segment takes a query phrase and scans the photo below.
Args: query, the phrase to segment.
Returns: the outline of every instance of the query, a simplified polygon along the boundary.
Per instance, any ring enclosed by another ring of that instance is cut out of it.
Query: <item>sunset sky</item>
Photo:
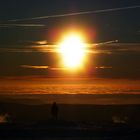
[[[100,78],[140,78],[140,6],[140,0],[115,0],[117,1],[109,0],[58,0],[60,1],[52,0],[26,0],[22,1],[16,0],[1,0],[0,3],[0,76],[37,76],[56,77],[68,75],[89,76]],[[85,38],[83,42],[88,45],[86,49],[87,53],[86,59],[81,70],[72,71],[61,64],[61,56],[58,52],[57,49],[64,35],[70,31],[77,33],[81,33]],[[109,41],[118,40],[118,43],[103,44],[97,45],[96,43],[108,42]],[[80,13],[76,15],[68,15],[73,13]],[[117,8],[123,8],[121,9],[115,9]],[[81,13],[85,11],[85,14]],[[92,12],[87,13],[88,11]]]

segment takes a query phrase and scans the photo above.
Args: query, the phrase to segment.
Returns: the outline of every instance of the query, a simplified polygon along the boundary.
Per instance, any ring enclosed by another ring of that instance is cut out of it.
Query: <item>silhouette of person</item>
[[[53,118],[57,120],[58,116],[58,112],[59,110],[57,105],[56,102],[53,102],[51,109],[51,113]]]

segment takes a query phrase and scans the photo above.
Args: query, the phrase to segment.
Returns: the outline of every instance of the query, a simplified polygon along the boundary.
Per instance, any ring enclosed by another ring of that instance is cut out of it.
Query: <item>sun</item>
[[[63,63],[65,67],[71,68],[74,69],[79,67],[83,65],[83,63],[85,55],[85,43],[84,45],[83,40],[81,36],[77,34],[73,33],[71,34],[70,34],[64,38],[63,42],[60,44],[60,48],[59,50],[61,54]]]

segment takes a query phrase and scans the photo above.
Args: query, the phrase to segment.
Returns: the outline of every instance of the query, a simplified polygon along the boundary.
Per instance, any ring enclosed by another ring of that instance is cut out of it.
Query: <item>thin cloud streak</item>
[[[11,48],[13,47],[0,47],[0,53],[7,53],[5,52],[12,53],[21,53],[19,52],[23,53],[27,53],[40,52],[44,53],[51,52],[58,52],[58,49],[55,47],[58,45],[31,45],[33,46],[29,45],[28,47],[23,47],[25,46],[21,47],[17,47],[19,46],[15,47]]]
[[[120,53],[131,52],[129,51],[139,53],[140,51],[140,44],[133,44],[129,43],[131,44],[123,43],[112,43],[110,44],[103,44],[99,45],[95,44],[87,44],[87,46],[85,50],[85,53],[89,53],[98,54],[102,53],[107,54],[118,53],[118,52]],[[18,47],[19,46],[15,47],[0,47],[0,53],[38,53],[36,52],[41,53],[60,53],[59,46],[60,45],[31,45],[26,47],[22,46]]]
[[[21,68],[34,69],[48,69],[54,71],[59,71],[68,70],[68,68],[60,67],[53,67],[42,65],[20,65]]]
[[[35,69],[48,69],[50,67],[48,66],[39,66],[27,65],[21,65],[20,67],[24,68]]]
[[[98,69],[112,69],[114,67],[108,66],[101,66],[97,67],[94,68]]]
[[[50,45],[46,43],[48,42],[45,40],[41,40],[43,41],[32,41],[22,42],[23,44],[27,46],[28,44],[28,47],[15,47],[17,48],[13,47],[14,48],[10,47],[11,48],[5,47],[0,47],[0,52],[58,52],[58,53],[60,52],[59,48],[59,44],[54,45]],[[85,44],[87,48],[85,51],[85,52],[89,53],[91,52],[90,48],[88,51],[88,48],[98,47],[109,44],[116,43],[119,41],[117,40],[112,40],[114,41],[110,41],[99,43],[91,43],[89,44],[85,43]]]
[[[51,66],[50,70],[57,71],[69,70],[67,69],[69,68],[58,67],[52,68]]]
[[[13,27],[45,27],[47,25],[41,24],[0,24],[0,28],[4,28]]]
[[[48,15],[49,16],[32,17],[30,18],[16,19],[8,20],[8,22],[24,21],[31,20],[35,20],[44,19],[53,18],[66,17],[79,15],[94,14],[104,13],[109,12],[120,11],[124,10],[133,9],[140,8],[140,5],[136,5],[132,6],[124,7],[114,8],[99,10],[88,11],[76,12],[64,14]]]

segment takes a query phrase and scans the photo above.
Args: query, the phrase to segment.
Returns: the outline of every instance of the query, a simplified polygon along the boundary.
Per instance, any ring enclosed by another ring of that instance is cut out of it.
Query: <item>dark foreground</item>
[[[140,105],[63,105],[59,105],[59,115],[57,120],[52,118],[50,111],[51,105],[27,105],[11,103],[0,103],[0,113],[2,119],[2,115],[7,114],[7,122],[0,124],[0,140],[12,140],[10,139],[17,140],[29,140],[42,140],[51,139],[55,140],[59,139],[63,140],[68,139],[84,139],[88,140],[92,139],[97,140],[136,140],[140,139]]]
[[[116,140],[120,139],[125,140],[131,140],[140,139],[140,127],[134,127],[124,124],[90,124],[84,123],[70,122],[59,120],[60,121],[55,121],[49,120],[48,122],[44,122],[35,124],[12,124],[14,123],[8,124],[2,124],[0,127],[0,139],[7,139],[5,140],[12,139],[40,139],[38,140],[47,139],[62,139],[69,138],[74,139],[78,138],[83,139],[112,139]]]

